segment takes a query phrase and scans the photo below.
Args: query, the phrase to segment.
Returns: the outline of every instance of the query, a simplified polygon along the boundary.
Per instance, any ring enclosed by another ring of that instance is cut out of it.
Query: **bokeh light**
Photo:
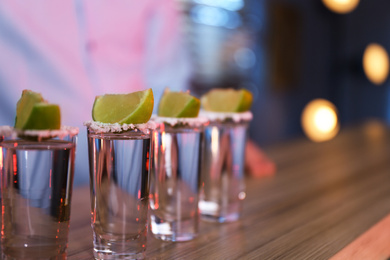
[[[234,29],[238,27],[242,24],[241,18],[238,12],[233,11],[216,6],[200,5],[195,5],[191,10],[191,16],[192,20],[196,23],[202,24],[210,26],[220,27],[224,27],[230,29]]]
[[[301,122],[303,130],[307,137],[313,141],[318,142],[326,141],[331,139],[335,137],[339,130],[339,125],[338,121],[337,110],[335,106],[330,102],[324,99],[315,99],[308,103],[304,109],[302,113]]]
[[[323,4],[329,9],[334,12],[341,14],[349,13],[355,9],[359,3],[359,0],[322,0]]]
[[[380,85],[387,79],[389,71],[389,57],[387,52],[384,47],[376,43],[372,43],[367,46],[364,52],[363,59],[363,68],[365,73],[367,77],[371,82],[375,84]]]
[[[238,11],[244,7],[244,1],[242,0],[195,0],[196,3],[210,6],[219,7],[223,8],[230,11]]]

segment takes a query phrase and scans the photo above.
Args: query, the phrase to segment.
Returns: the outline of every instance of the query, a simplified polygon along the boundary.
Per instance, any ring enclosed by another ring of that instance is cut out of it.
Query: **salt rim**
[[[148,121],[147,123],[141,124],[124,124],[114,123],[114,124],[98,122],[99,121],[88,120],[90,121],[85,121],[83,124],[92,130],[96,133],[117,133],[126,131],[131,130],[140,131],[146,134],[150,134],[150,130],[154,130],[156,128],[156,124],[154,122]]]
[[[225,121],[230,119],[231,120],[236,123],[243,122],[247,122],[252,120],[253,119],[253,115],[251,111],[241,112],[213,112],[202,110],[201,110],[199,114],[207,118],[211,121]]]
[[[154,114],[151,118],[151,120],[159,124],[166,124],[172,126],[180,125],[192,127],[199,127],[203,125],[209,121],[206,117],[202,117],[200,116],[192,118],[187,117],[187,118],[164,117],[162,117],[155,115]]]
[[[61,126],[61,128],[60,129],[50,130],[24,130],[16,129],[10,126],[0,126],[0,136],[3,136],[7,138],[16,138],[19,136],[37,137],[39,142],[40,141],[45,138],[49,138],[58,137],[61,139],[68,135],[72,137],[78,134],[79,132],[79,128],[77,127],[65,126]]]
[[[0,137],[11,137],[14,133],[16,136],[16,134],[13,127],[5,125],[4,126],[0,126]]]

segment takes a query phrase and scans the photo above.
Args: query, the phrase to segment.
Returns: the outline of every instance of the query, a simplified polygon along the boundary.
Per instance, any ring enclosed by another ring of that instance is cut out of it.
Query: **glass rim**
[[[25,130],[17,129],[13,127],[5,125],[6,126],[0,126],[0,137],[7,139],[13,139],[25,137],[29,138],[33,138],[39,141],[45,139],[54,138],[59,137],[57,138],[63,139],[68,136],[73,137],[79,134],[79,127],[67,126],[63,126],[59,129],[32,130]]]
[[[240,121],[236,122],[230,119],[228,119],[223,121],[219,120],[211,121],[210,122],[207,126],[204,127],[216,127],[214,126],[221,127],[228,127],[232,128],[239,127],[248,127],[250,123],[250,121]]]
[[[179,118],[173,117],[163,117],[155,115],[150,119],[153,121],[160,127],[163,125],[165,126],[181,128],[180,127],[186,128],[201,127],[206,125],[209,121],[206,117],[199,116],[190,118],[190,117]]]
[[[146,122],[148,123],[138,124],[125,124],[113,123],[115,124],[98,122],[99,121],[88,120],[90,121],[86,121],[82,124],[87,127],[88,131],[92,131],[95,134],[119,134],[127,132],[141,132],[145,134],[150,134],[150,131],[154,130],[157,126],[155,122],[151,121]]]
[[[215,122],[225,123],[248,123],[253,120],[253,115],[251,111],[239,112],[217,112],[201,110],[200,113],[201,116],[208,118],[211,124]]]

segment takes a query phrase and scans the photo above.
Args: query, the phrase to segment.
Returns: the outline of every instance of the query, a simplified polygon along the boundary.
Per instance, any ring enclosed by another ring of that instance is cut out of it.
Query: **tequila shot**
[[[150,136],[150,130],[155,125],[151,123],[135,126],[124,125],[118,126],[99,123],[90,121],[85,123],[88,133],[88,142],[90,173],[91,211],[92,215],[91,220],[93,232],[94,256],[97,259],[145,259],[148,223],[149,174]]]
[[[1,143],[0,164],[2,171],[2,186],[1,190],[2,200],[2,216],[3,220],[2,231],[2,259],[66,259],[73,179],[74,173],[74,164],[76,141],[78,129],[70,127],[63,127],[58,130],[26,131],[14,130],[10,135],[6,135]]]
[[[8,136],[9,133],[12,132],[13,127],[12,129],[10,126],[0,126],[0,188],[1,186],[1,177],[3,174],[3,151],[1,145],[2,141],[3,141],[5,136]],[[2,217],[0,217],[0,228],[2,225]],[[1,198],[1,191],[0,193],[0,206],[2,201]],[[1,238],[0,240],[0,249],[1,247]]]
[[[200,175],[201,149],[203,134],[203,125],[208,121],[203,118],[173,118],[155,117],[154,120],[160,124],[153,133],[152,144],[153,154],[151,166],[151,194],[150,198],[151,216],[151,231],[156,238],[166,241],[186,241],[195,238],[198,232],[199,215],[198,210],[198,199],[200,186]]]
[[[199,202],[199,207],[202,219],[207,221],[218,222],[228,222],[235,221],[239,219],[243,201],[246,195],[245,191],[244,174],[245,148],[248,124],[252,118],[251,112],[237,113],[228,113],[202,112],[202,116],[207,117],[210,121],[209,125],[204,128],[204,143],[202,156],[201,181],[202,185]]]

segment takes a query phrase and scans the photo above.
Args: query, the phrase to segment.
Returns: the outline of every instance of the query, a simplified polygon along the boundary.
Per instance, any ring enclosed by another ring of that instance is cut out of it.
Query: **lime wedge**
[[[247,90],[243,89],[238,90],[230,89],[214,89],[202,96],[201,101],[203,109],[208,111],[219,112],[244,112],[250,110],[253,100],[252,93]]]
[[[183,92],[171,92],[168,90],[166,90],[160,100],[158,111],[158,115],[164,117],[174,117],[178,118],[191,117],[197,117],[200,107],[200,101],[196,98],[187,93]]]
[[[33,107],[29,116],[25,124],[22,129],[42,130],[51,129],[49,130],[56,129],[60,129],[61,125],[61,118],[60,109],[58,105],[54,104],[40,103],[36,103]]]
[[[94,121],[98,121],[104,123],[137,124],[146,123],[150,118],[153,111],[154,99],[152,89],[146,89],[148,90],[135,92],[127,94],[108,94],[96,97],[94,103],[92,111],[92,117]]]
[[[44,102],[44,100],[41,94],[28,90],[23,90],[21,98],[18,100],[17,104],[16,113],[15,124],[15,128],[22,129],[23,129],[24,126],[29,117],[33,107],[36,103]]]
[[[22,95],[17,104],[15,123],[15,128],[24,130],[29,129],[33,130],[54,129],[59,129],[61,124],[61,120],[60,109],[58,105],[52,104],[48,104],[43,98],[40,93],[37,93],[30,90],[23,90]]]

